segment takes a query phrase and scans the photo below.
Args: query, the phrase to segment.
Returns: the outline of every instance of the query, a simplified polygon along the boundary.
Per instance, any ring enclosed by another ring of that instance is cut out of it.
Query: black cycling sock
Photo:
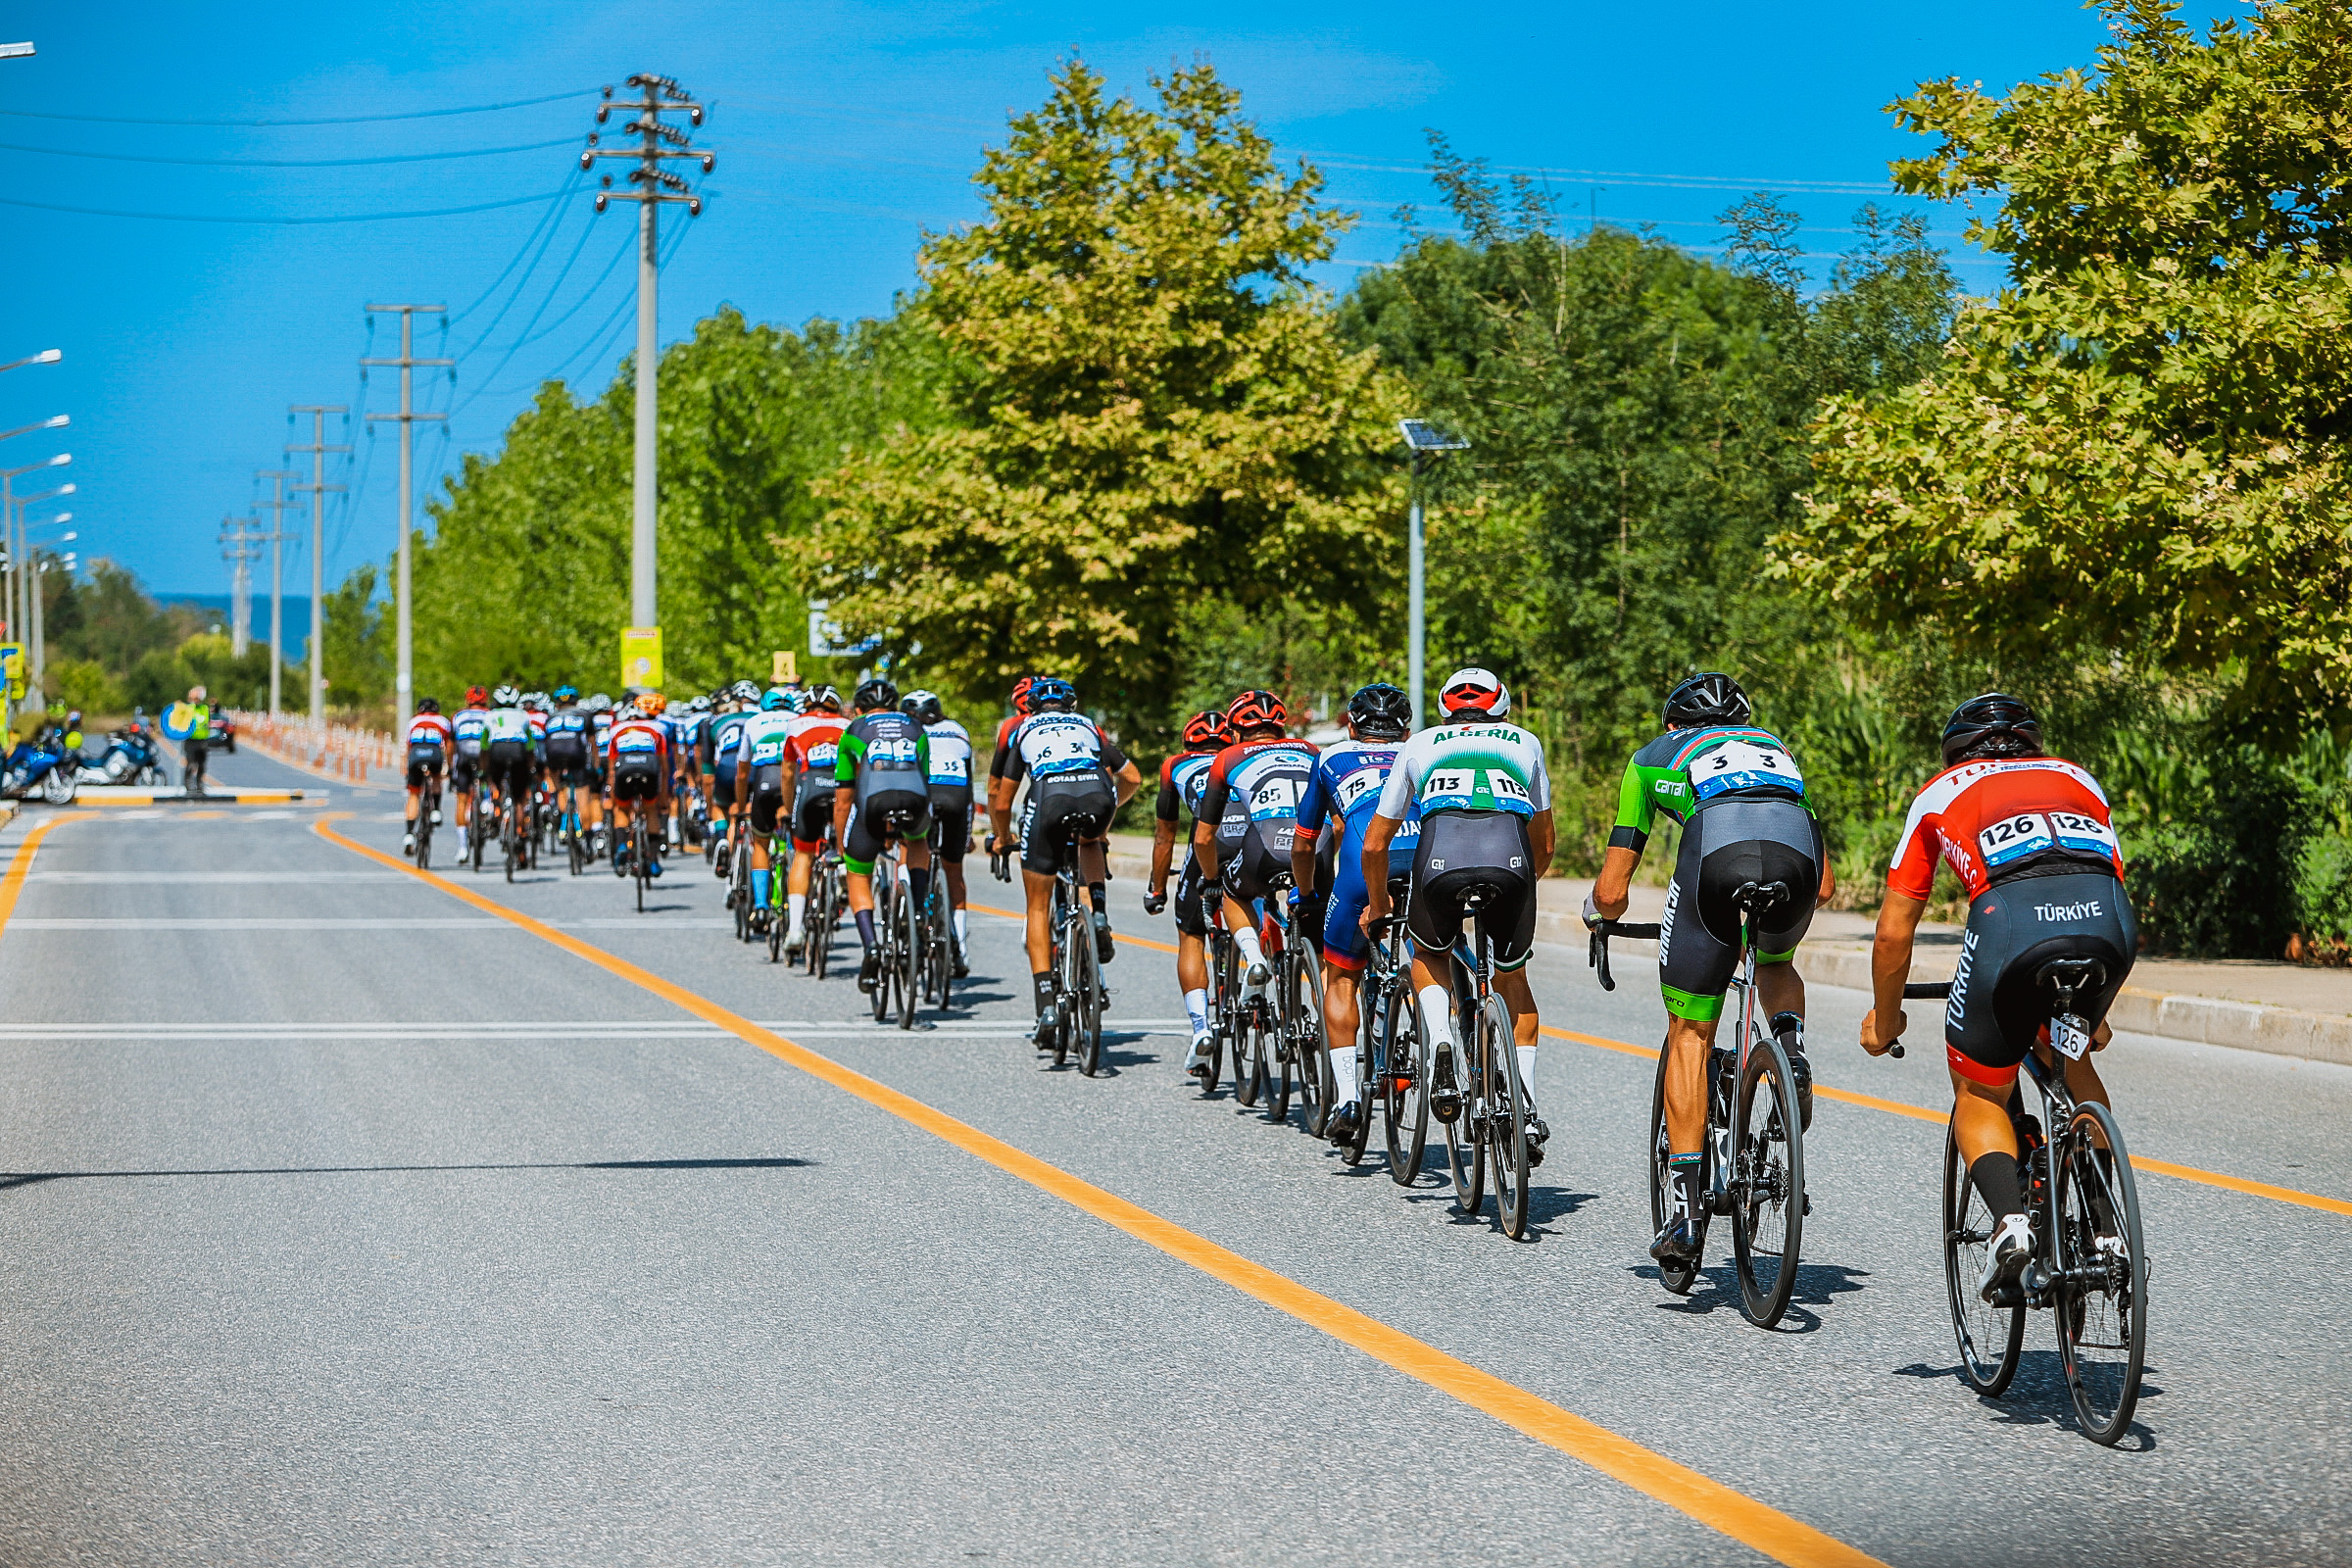
[[[1791,1009],[1772,1014],[1770,1021],[1770,1032],[1777,1038],[1784,1039],[1792,1033],[1797,1035],[1801,1044],[1803,1018]]]
[[[1106,913],[1106,891],[1103,883],[1091,883],[1089,889],[1093,911],[1098,914]]]
[[[930,871],[926,868],[917,868],[909,867],[906,873],[912,898],[918,908],[926,898],[930,879]]]
[[[1995,1217],[2003,1218],[2024,1212],[2018,1161],[2015,1156],[2004,1152],[1994,1152],[1980,1157],[1970,1167],[1970,1179]]]
[[[1051,971],[1040,971],[1033,974],[1034,1004],[1037,1011],[1041,1014],[1054,999],[1054,983]]]
[[[873,911],[869,909],[855,911],[855,920],[862,948],[869,950],[875,945],[876,937]]]

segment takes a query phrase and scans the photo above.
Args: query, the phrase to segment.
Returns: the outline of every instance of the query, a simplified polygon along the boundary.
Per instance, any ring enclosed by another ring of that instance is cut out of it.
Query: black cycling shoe
[[[857,980],[857,988],[860,993],[871,994],[875,988],[879,972],[878,956],[869,949],[862,957]]]
[[[1345,1147],[1353,1143],[1362,1122],[1360,1103],[1351,1102],[1338,1106],[1331,1114],[1325,1126],[1325,1136],[1334,1146]]]
[[[1529,1149],[1529,1165],[1532,1170],[1542,1164],[1548,1136],[1548,1126],[1539,1117],[1531,1115],[1528,1119],[1527,1130]]]
[[[1463,1103],[1462,1094],[1454,1083],[1454,1060],[1452,1047],[1441,1044],[1435,1054],[1429,1098],[1431,1111],[1442,1123],[1450,1124],[1458,1117]]]
[[[1105,964],[1111,961],[1115,956],[1115,945],[1108,917],[1105,913],[1096,912],[1093,917],[1097,951],[1099,961]]]
[[[1694,1223],[1689,1215],[1677,1214],[1661,1229],[1649,1250],[1650,1255],[1660,1264],[1672,1266],[1689,1264],[1700,1257],[1701,1246]]]
[[[1042,1051],[1050,1048],[1058,1023],[1057,1010],[1054,1004],[1049,1004],[1038,1014],[1034,1036],[1034,1044]]]
[[[1814,1109],[1813,1073],[1806,1055],[1800,1051],[1788,1053],[1790,1068],[1791,1084],[1798,1105],[1801,1130],[1809,1131]]]

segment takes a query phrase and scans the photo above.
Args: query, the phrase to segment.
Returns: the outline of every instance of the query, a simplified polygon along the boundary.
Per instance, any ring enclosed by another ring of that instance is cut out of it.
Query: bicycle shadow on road
[[[1822,1317],[1810,1308],[1830,1305],[1837,1297],[1861,1291],[1870,1271],[1834,1264],[1800,1261],[1786,1315],[1773,1332],[1802,1334],[1817,1332],[1822,1325]],[[1742,1304],[1737,1270],[1728,1260],[1699,1270],[1690,1295],[1672,1296],[1657,1303],[1658,1309],[1689,1316],[1705,1317],[1722,1308],[1740,1313]],[[1629,1271],[1653,1283],[1661,1278],[1656,1264],[1642,1264]]]
[[[2048,1426],[2078,1431],[2080,1426],[2059,1353],[2055,1348],[2024,1349],[2015,1378],[1999,1397],[1977,1396],[1977,1404],[1992,1418],[1993,1424],[2007,1426]],[[1965,1393],[1969,1391],[1957,1364],[1942,1365],[1915,1362],[1892,1370],[1893,1376],[1925,1380],[1948,1380]],[[2150,1452],[2158,1446],[2154,1432],[2136,1417],[2114,1447],[2124,1453]],[[2149,1380],[2160,1369],[2150,1362],[2143,1366],[2139,1396],[2141,1401],[2164,1395],[2162,1387]]]

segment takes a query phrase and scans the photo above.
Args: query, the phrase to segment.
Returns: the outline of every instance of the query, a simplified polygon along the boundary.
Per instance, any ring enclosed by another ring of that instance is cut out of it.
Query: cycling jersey
[[[612,773],[613,799],[621,801],[648,801],[657,799],[669,766],[669,738],[664,727],[648,717],[634,717],[616,721],[608,740],[607,761]]]
[[[972,774],[973,751],[967,730],[957,721],[945,719],[926,725],[928,785],[933,807],[935,852],[943,862],[959,865],[968,853],[974,809]]]
[[[798,792],[804,795],[820,787],[829,799],[836,782],[840,741],[849,721],[839,713],[811,712],[792,718],[785,747],[799,771]]]
[[[733,764],[751,770],[753,789],[781,788],[782,771],[793,730],[800,720],[788,711],[780,710],[745,715],[745,721],[734,727],[731,737]]]
[[[1031,791],[1020,828],[1023,869],[1043,875],[1054,874],[1061,853],[1072,844],[1105,833],[1117,805],[1111,774],[1129,766],[1125,755],[1089,717],[1074,712],[1041,711],[1022,718],[992,762],[992,776],[1017,785],[1027,777]]]
[[[444,759],[450,748],[451,725],[448,719],[437,713],[419,713],[415,716],[408,730],[405,777],[407,788],[423,789],[429,777],[436,777],[441,773]]]
[[[1266,897],[1289,872],[1298,807],[1315,767],[1318,754],[1313,744],[1285,736],[1234,743],[1219,753],[1210,765],[1198,813],[1202,819],[1217,818],[1217,841],[1226,882],[1244,901]]]
[[[469,760],[478,758],[488,727],[488,710],[477,708],[468,708],[459,711],[451,720],[453,743],[459,755]]]
[[[1668,730],[1641,748],[1631,760],[1621,782],[1618,813],[1609,838],[1610,847],[1642,850],[1658,814],[1680,824],[1688,823],[1693,813],[1715,801],[1756,794],[1803,799],[1804,781],[1785,743],[1761,727],[1714,725]]]
[[[576,707],[566,706],[548,715],[543,736],[544,751],[551,764],[575,767],[586,763],[592,742],[592,716]]]
[[[837,753],[835,782],[853,789],[853,805],[843,843],[843,861],[851,872],[866,875],[891,838],[903,834],[906,841],[926,840],[930,831],[928,742],[923,726],[900,710],[860,714],[843,731]]]
[[[484,713],[483,744],[518,743],[527,748],[532,745],[534,738],[529,715],[521,709],[495,709]]]
[[[1381,793],[1378,814],[1402,823],[1416,804],[1424,820],[1439,812],[1499,810],[1526,818],[1550,808],[1549,784],[1541,742],[1531,733],[1507,722],[1484,720],[1434,727],[1412,736],[1399,747]]]
[[[1341,968],[1359,969],[1369,949],[1359,921],[1368,902],[1360,858],[1365,831],[1378,810],[1380,798],[1397,753],[1397,743],[1344,740],[1322,751],[1298,802],[1298,824],[1300,831],[1319,834],[1328,816],[1337,813],[1341,830],[1335,860],[1332,894],[1322,935],[1326,957]],[[1393,838],[1390,854],[1391,882],[1400,882],[1408,875],[1420,830],[1417,801]]]
[[[408,733],[407,742],[410,747],[423,746],[447,751],[452,746],[452,726],[450,720],[438,713],[418,713],[413,718]]]
[[[526,710],[527,721],[531,737],[535,743],[543,743],[549,729],[549,715],[534,710]]]
[[[1154,808],[1155,821],[1176,827],[1184,857],[1178,867],[1172,909],[1175,923],[1181,935],[1202,938],[1207,935],[1207,917],[1203,896],[1205,880],[1192,855],[1190,823],[1198,820],[1197,810],[1216,752],[1185,752],[1167,758],[1161,765]]]
[[[933,789],[970,789],[973,751],[967,730],[955,720],[944,720],[923,726],[927,747],[927,779]]]
[[[1038,781],[1063,774],[1081,774],[1098,767],[1114,773],[1126,765],[1125,758],[1089,717],[1076,712],[1043,711],[1022,717],[1005,744],[1001,745],[992,763],[992,777],[1019,782],[1026,775]]]
[[[1886,876],[1889,890],[1923,901],[1932,895],[1936,858],[1950,864],[1972,901],[1997,883],[2024,872],[2104,870],[2120,879],[2125,871],[2104,793],[2085,770],[2058,758],[1992,759],[1962,763],[1933,778],[1912,804]]]
[[[702,736],[710,720],[710,714],[690,712],[672,721],[673,746],[677,756],[683,760],[690,758],[700,760]]]

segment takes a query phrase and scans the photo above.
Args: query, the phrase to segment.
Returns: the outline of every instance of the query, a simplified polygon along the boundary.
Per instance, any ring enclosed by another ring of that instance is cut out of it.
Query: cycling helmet
[[[510,685],[502,685],[491,694],[493,702],[501,709],[514,708],[520,705],[522,694],[515,688]]]
[[[837,689],[829,683],[818,683],[806,693],[807,707],[838,713],[842,708],[842,699]]]
[[[1268,691],[1253,689],[1245,691],[1232,700],[1226,710],[1226,717],[1238,733],[1267,727],[1281,728],[1288,722],[1287,708],[1280,697]]]
[[[1404,691],[1389,683],[1381,682],[1367,685],[1356,692],[1349,700],[1347,710],[1357,734],[1367,739],[1399,740],[1409,734],[1411,727],[1411,701]]]
[[[439,700],[430,696],[419,698],[416,704],[416,711],[423,713],[430,713],[437,714],[441,711]]]
[[[610,711],[613,707],[613,701],[609,695],[600,692],[592,696],[584,706],[595,711]]]
[[[637,701],[638,708],[644,712],[650,715],[660,715],[666,710],[667,701],[664,695],[659,692],[647,692],[640,695]]]
[[[490,692],[484,687],[476,683],[468,687],[466,693],[466,705],[470,708],[480,708],[486,706],[490,699]]]
[[[1035,710],[1032,693],[1037,677],[1025,675],[1016,680],[1011,689],[1010,704],[1015,713],[1025,715]]]
[[[748,679],[740,679],[727,690],[734,700],[748,704],[760,702],[761,690],[758,684]]]
[[[792,704],[792,694],[780,686],[769,688],[760,699],[760,707],[761,711],[772,711],[789,709]]]
[[[1052,710],[1065,711],[1075,710],[1079,695],[1072,683],[1059,677],[1040,676],[1031,681],[1027,695],[1027,700],[1031,712]]]
[[[684,705],[684,711],[691,714],[703,714],[709,712],[713,705],[711,697],[706,694],[697,696]]]
[[[1960,705],[1949,717],[1941,738],[1942,759],[1947,766],[1966,760],[1986,758],[2038,755],[2042,749],[2042,732],[2039,719],[2022,700],[1994,691],[1975,697]]]
[[[1186,724],[1183,733],[1183,743],[1186,752],[1206,753],[1220,751],[1232,743],[1235,737],[1233,727],[1222,712],[1214,710],[1203,710],[1194,715]]]
[[[576,703],[581,695],[578,688],[570,683],[566,682],[558,686],[551,695],[557,704],[567,704]]]
[[[544,692],[527,692],[522,694],[519,704],[525,708],[545,711],[549,706],[549,695]]]
[[[900,694],[894,683],[878,677],[866,680],[858,687],[854,695],[854,705],[863,710],[897,710]]]
[[[944,704],[939,695],[926,689],[919,689],[906,694],[902,699],[901,709],[921,723],[928,725],[945,721]]]
[[[1441,708],[1448,715],[1473,715],[1499,719],[1508,713],[1510,705],[1509,692],[1501,679],[1491,670],[1474,666],[1458,670],[1446,680],[1441,691]]]
[[[1752,717],[1752,704],[1739,684],[1721,672],[1707,671],[1691,675],[1676,686],[1666,697],[1661,713],[1667,728],[1691,727],[1707,724],[1746,724]]]

